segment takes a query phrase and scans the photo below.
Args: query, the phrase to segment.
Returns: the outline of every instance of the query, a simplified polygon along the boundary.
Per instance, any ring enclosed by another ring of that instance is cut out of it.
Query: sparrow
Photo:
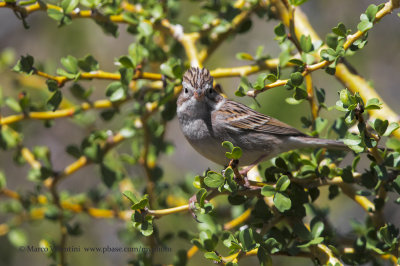
[[[242,148],[242,156],[239,161],[241,165],[251,165],[275,157],[281,153],[300,148],[320,148],[350,150],[344,143],[340,141],[310,137],[291,126],[271,117],[258,112],[240,103],[227,99],[213,88],[213,78],[206,68],[191,67],[184,73],[182,84],[182,90],[177,100],[177,114],[181,129],[185,137],[194,149],[206,158],[220,165],[226,165],[230,162],[225,156],[226,148],[222,147],[222,142],[230,141],[233,145]]]

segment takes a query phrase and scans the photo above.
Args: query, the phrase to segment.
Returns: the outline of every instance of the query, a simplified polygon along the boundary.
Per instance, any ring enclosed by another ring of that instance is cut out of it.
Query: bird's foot
[[[189,211],[194,219],[195,219],[196,222],[201,223],[198,219],[196,214],[195,213],[196,209],[197,197],[195,193],[193,196],[189,198]]]

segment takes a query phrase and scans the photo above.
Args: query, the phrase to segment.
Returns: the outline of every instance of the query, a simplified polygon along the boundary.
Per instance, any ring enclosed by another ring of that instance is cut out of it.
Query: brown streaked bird
[[[229,162],[225,155],[226,149],[220,145],[224,141],[230,141],[233,145],[241,148],[243,152],[240,162],[241,165],[250,165],[276,156],[281,153],[294,149],[310,147],[346,150],[350,150],[343,142],[334,140],[315,138],[308,136],[294,128],[272,117],[260,113],[240,103],[225,98],[213,88],[213,78],[208,70],[192,67],[183,76],[182,91],[177,100],[177,114],[182,132],[193,148],[206,158],[218,164],[225,165]]]

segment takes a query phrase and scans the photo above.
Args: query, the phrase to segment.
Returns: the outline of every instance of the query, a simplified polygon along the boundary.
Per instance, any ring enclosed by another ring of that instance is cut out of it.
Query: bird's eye
[[[187,94],[188,93],[188,89],[186,87],[184,90],[185,94]]]
[[[213,94],[214,90],[211,88],[209,88],[208,91],[209,94]]]

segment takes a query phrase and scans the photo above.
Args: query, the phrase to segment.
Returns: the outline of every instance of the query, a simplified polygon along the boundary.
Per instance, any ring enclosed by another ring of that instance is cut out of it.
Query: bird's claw
[[[195,215],[196,208],[195,203],[197,203],[197,198],[195,193],[191,198],[190,196],[189,203],[189,211],[194,219],[195,219],[196,222],[201,223],[201,221],[199,221],[196,214]]]

